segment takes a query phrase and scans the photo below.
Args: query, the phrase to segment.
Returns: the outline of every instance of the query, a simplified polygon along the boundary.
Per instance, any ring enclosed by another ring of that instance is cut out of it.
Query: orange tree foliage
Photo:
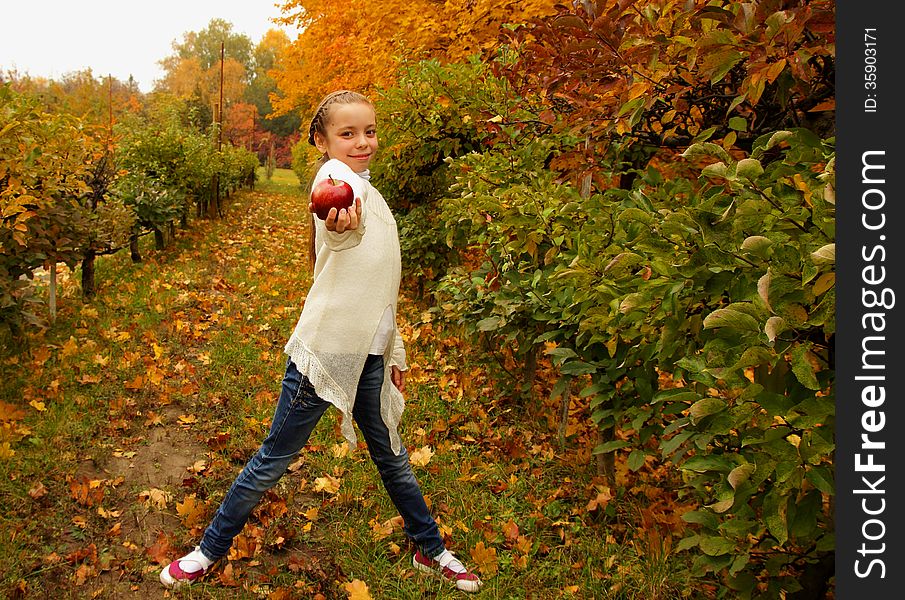
[[[675,0],[602,1],[577,3],[578,9],[563,8],[555,17],[539,20],[514,35],[513,42],[520,45],[522,59],[510,69],[510,76],[531,90],[543,93],[549,102],[549,110],[540,116],[549,123],[564,115],[563,124],[588,142],[579,152],[580,156],[568,170],[578,177],[599,171],[598,163],[611,161],[617,155],[634,167],[642,166],[659,147],[683,149],[693,142],[714,141],[726,149],[751,150],[753,141],[764,133],[790,127],[807,127],[822,136],[831,135],[834,109],[834,3],[830,0],[803,1],[797,0],[742,3]]]
[[[506,24],[522,23],[553,12],[553,0],[498,1],[494,0],[449,0],[442,2],[427,0],[393,0],[381,3],[341,0],[289,0],[284,2],[282,23],[297,26],[302,32],[289,47],[274,72],[281,94],[273,103],[278,114],[311,107],[325,94],[337,88],[348,88],[367,93],[394,84],[400,61],[409,58],[439,58],[444,61],[461,61],[475,53],[483,54],[498,46],[500,34]]]

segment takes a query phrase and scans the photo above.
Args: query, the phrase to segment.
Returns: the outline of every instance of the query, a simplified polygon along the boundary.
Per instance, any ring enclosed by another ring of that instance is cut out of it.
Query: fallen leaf
[[[149,409],[147,418],[145,420],[145,427],[153,427],[159,425],[163,425],[163,416],[159,415],[155,412]]]
[[[78,343],[76,339],[72,336],[70,336],[69,340],[63,345],[62,350],[62,354],[63,358],[74,355],[78,350]]]
[[[198,524],[201,519],[204,515],[205,504],[197,501],[195,493],[187,496],[182,503],[176,503],[176,509],[177,513],[182,519],[183,523],[186,527],[190,528]]]
[[[190,472],[195,474],[199,474],[207,469],[207,463],[204,459],[200,459],[196,461],[191,465],[185,469]]]
[[[331,494],[336,494],[340,488],[341,482],[339,479],[335,478],[328,474],[323,477],[319,477],[315,479],[315,483],[314,490],[317,492],[325,491]]]
[[[171,560],[172,548],[165,532],[160,531],[154,544],[147,548],[145,552],[151,560],[160,565],[168,564]]]
[[[35,400],[29,401],[29,405],[36,409],[37,411],[42,412],[47,411],[46,406],[44,402]]]
[[[597,496],[588,503],[587,508],[588,511],[594,511],[598,509],[605,509],[612,497],[609,487],[605,487],[603,490],[599,492]]]
[[[165,509],[170,496],[168,493],[157,488],[151,488],[151,489],[140,492],[138,498],[147,506],[154,507],[160,510]]]
[[[413,465],[423,467],[429,463],[434,453],[430,446],[424,446],[418,450],[417,450],[410,455],[410,461]]]
[[[143,385],[143,377],[140,375],[136,375],[135,378],[123,384],[126,389],[136,391],[142,389]]]
[[[47,494],[47,490],[43,483],[44,482],[37,482],[28,492],[29,496],[36,500],[46,495]]]
[[[483,541],[477,543],[475,547],[471,550],[471,556],[474,562],[482,573],[488,576],[492,576],[496,574],[499,568],[496,548],[491,547],[487,549]]]
[[[514,542],[518,539],[519,535],[519,529],[516,523],[511,519],[503,526],[503,532],[506,539],[510,542]]]
[[[354,579],[353,581],[347,583],[342,587],[347,591],[349,600],[370,600],[372,599],[367,586],[364,582],[358,579]]]
[[[232,563],[227,563],[227,564],[220,573],[218,578],[220,583],[225,586],[230,587],[237,587],[239,584],[234,575],[234,569]]]

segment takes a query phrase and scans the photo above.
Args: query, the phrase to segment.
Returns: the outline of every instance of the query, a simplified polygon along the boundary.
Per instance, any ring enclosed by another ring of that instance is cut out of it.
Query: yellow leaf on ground
[[[427,465],[430,461],[434,453],[430,446],[424,446],[418,450],[417,450],[410,455],[410,461],[413,465],[422,467]]]
[[[358,579],[354,579],[353,581],[347,583],[343,586],[347,592],[349,600],[370,600],[372,599],[367,586],[364,582]]]
[[[139,499],[146,505],[150,507],[154,507],[162,511],[166,506],[169,499],[169,494],[161,489],[155,488],[150,488],[152,489],[142,491],[139,495]]]
[[[69,340],[63,345],[62,350],[62,356],[67,357],[75,354],[78,350],[78,343],[74,337],[75,336],[70,336]]]
[[[47,410],[44,402],[35,400],[33,400],[28,403],[39,412],[43,412]]]
[[[338,491],[341,484],[340,480],[327,474],[323,477],[319,477],[315,479],[315,491],[318,492],[324,491],[331,494],[336,494]]]
[[[184,525],[190,528],[199,523],[204,514],[205,503],[197,501],[195,493],[185,497],[182,503],[177,502],[176,505],[177,514],[181,517]]]

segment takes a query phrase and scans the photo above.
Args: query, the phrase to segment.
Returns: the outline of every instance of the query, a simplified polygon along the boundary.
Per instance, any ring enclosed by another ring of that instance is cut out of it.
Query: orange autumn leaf
[[[486,576],[494,576],[498,571],[499,566],[496,548],[490,547],[486,547],[483,541],[477,543],[475,547],[471,550],[471,556],[478,569]]]
[[[237,587],[240,583],[235,579],[233,564],[228,562],[227,564],[220,573],[218,579],[220,584],[229,587]]]
[[[155,543],[146,548],[145,552],[152,561],[160,565],[168,564],[171,560],[174,553],[169,540],[165,532],[159,531]]]
[[[141,389],[143,385],[144,380],[141,375],[136,375],[133,379],[123,384],[126,389],[135,391]]]
[[[588,503],[587,508],[588,512],[594,511],[598,509],[605,509],[612,497],[609,487],[605,487]]]
[[[510,542],[514,542],[518,539],[519,535],[519,529],[517,524],[511,519],[503,526],[503,532],[506,540]]]
[[[183,523],[186,527],[190,528],[198,524],[204,515],[205,509],[205,504],[198,501],[195,494],[191,494],[184,499],[182,503],[176,502],[176,509],[177,513],[181,518]]]

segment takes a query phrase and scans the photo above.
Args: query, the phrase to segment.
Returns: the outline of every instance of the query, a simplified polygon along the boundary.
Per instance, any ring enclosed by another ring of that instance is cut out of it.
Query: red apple
[[[331,208],[336,208],[338,213],[341,209],[352,207],[354,200],[354,193],[352,188],[347,182],[329,177],[321,181],[313,189],[311,195],[311,201],[314,207],[316,215],[322,220],[326,219]]]

